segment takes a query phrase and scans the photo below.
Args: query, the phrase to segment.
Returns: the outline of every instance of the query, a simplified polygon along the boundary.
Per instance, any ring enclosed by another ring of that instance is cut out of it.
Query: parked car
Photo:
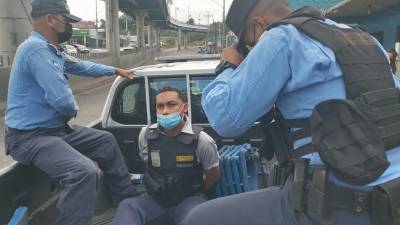
[[[95,49],[91,49],[90,52],[91,53],[106,53],[109,51],[107,49],[99,48]]]
[[[124,52],[125,51],[136,51],[136,47],[134,46],[125,46],[127,47],[122,47],[121,46],[120,51]]]
[[[144,165],[138,153],[138,136],[142,128],[156,121],[156,114],[155,101],[156,93],[164,87],[171,86],[179,89],[188,96],[189,114],[192,124],[199,126],[213,138],[219,147],[225,145],[240,144],[247,142],[260,149],[264,141],[264,131],[261,124],[256,124],[247,132],[238,138],[224,138],[219,136],[211,127],[201,105],[201,98],[204,87],[216,77],[214,70],[220,60],[204,60],[202,61],[194,61],[165,63],[135,68],[135,79],[129,80],[117,77],[110,90],[102,112],[101,118],[93,122],[92,128],[111,132],[115,137],[126,160],[127,167],[131,173],[140,174],[144,173]],[[30,217],[29,225],[35,225],[54,224],[56,213],[55,207],[58,197],[58,184],[47,175],[36,168],[20,164],[16,162],[0,171],[0,224],[6,224],[18,206],[23,205],[29,207]],[[112,205],[111,198],[102,177],[97,194],[96,209],[96,216],[93,224],[110,224],[115,210]]]
[[[73,44],[74,48],[75,46],[76,48],[77,49],[79,53],[85,54],[90,52],[90,49],[83,45],[79,44]]]
[[[77,48],[76,48],[72,45],[65,44],[63,47],[65,52],[68,54],[74,53],[72,54],[77,54],[78,52]]]

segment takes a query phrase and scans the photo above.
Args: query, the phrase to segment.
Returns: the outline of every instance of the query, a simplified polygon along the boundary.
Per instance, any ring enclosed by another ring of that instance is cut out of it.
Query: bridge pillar
[[[153,44],[152,36],[153,30],[152,24],[150,21],[147,27],[148,35],[147,33],[148,44],[149,48],[152,48]]]
[[[178,47],[178,51],[182,50],[181,49],[181,36],[182,32],[179,28],[178,33],[178,39],[177,43]]]
[[[159,47],[159,48],[163,46],[160,46],[161,39],[160,41],[161,28],[158,28],[156,31],[155,36],[156,34],[156,39],[157,47]]]
[[[106,27],[106,32],[107,48],[111,54],[112,58],[112,65],[115,66],[119,66],[120,62],[120,47],[119,26],[119,19],[118,15],[119,5],[119,1],[111,0],[106,0],[106,22],[107,20]]]
[[[184,35],[183,39],[184,37],[184,49],[188,49],[188,32],[185,32],[183,33]]]
[[[157,39],[158,28],[156,27],[154,27],[153,32],[153,36],[154,38],[153,39],[156,47],[159,47],[159,41]]]
[[[137,10],[135,13],[136,21],[136,25],[137,41],[137,45],[139,49],[143,49],[145,46],[145,39],[144,24],[144,20],[146,15],[146,11],[144,10]]]

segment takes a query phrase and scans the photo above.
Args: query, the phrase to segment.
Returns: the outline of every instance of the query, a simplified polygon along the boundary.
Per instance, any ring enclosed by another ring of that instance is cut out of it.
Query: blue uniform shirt
[[[7,126],[18,129],[27,130],[42,127],[49,128],[62,126],[65,120],[73,117],[77,115],[78,107],[75,100],[64,72],[80,75],[94,77],[105,75],[111,76],[115,74],[115,68],[110,66],[102,65],[73,58],[60,51],[38,32],[32,32],[29,38],[18,47],[11,70],[8,92],[8,105],[5,117],[5,122]]]
[[[202,104],[211,125],[221,136],[231,137],[239,135],[248,130],[258,118],[264,115],[276,104],[286,119],[309,118],[315,105],[325,100],[332,99],[346,99],[344,83],[342,77],[342,72],[332,50],[299,31],[292,25],[281,25],[264,33],[257,44],[236,70],[228,69],[223,72],[203,90]],[[361,188],[370,188],[378,184],[400,177],[400,146],[386,152],[391,165],[378,180]],[[311,164],[322,164],[317,152],[306,156],[311,159]],[[295,148],[311,142],[311,138],[306,138],[293,143]],[[333,176],[329,179],[340,186],[356,187],[345,183]],[[345,25],[336,23],[328,19],[323,22],[345,28],[349,28]]]

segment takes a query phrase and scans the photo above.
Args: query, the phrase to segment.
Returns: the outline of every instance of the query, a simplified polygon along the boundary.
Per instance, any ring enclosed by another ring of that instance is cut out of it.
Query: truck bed
[[[116,208],[110,208],[103,213],[97,216],[93,219],[93,225],[110,225],[112,222],[112,220],[116,211]]]

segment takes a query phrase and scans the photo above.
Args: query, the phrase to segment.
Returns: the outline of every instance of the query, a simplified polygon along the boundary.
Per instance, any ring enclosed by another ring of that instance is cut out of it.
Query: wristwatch
[[[218,75],[224,71],[225,69],[229,68],[236,69],[237,67],[237,66],[227,61],[223,60],[224,61],[221,61],[218,65],[215,70],[215,74]]]

